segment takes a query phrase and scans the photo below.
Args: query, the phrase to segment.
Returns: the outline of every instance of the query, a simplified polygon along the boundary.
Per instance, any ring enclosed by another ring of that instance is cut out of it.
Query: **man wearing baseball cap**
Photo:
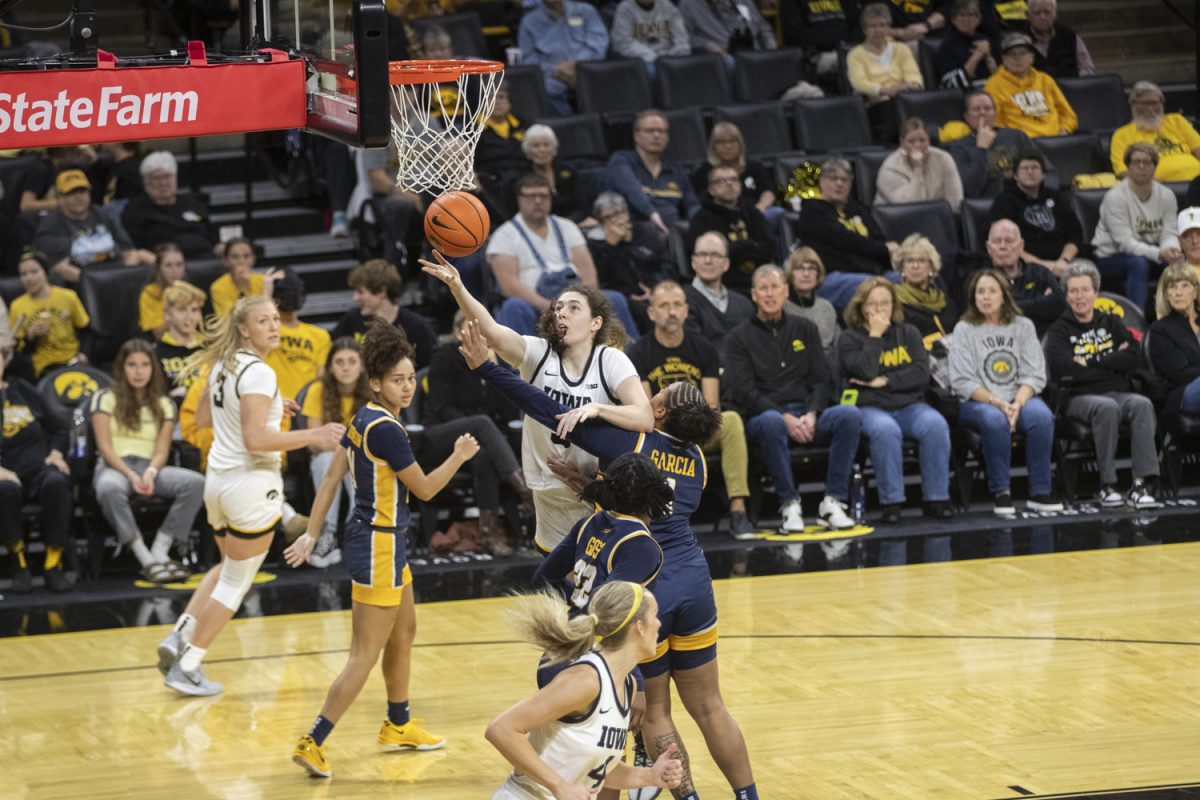
[[[54,183],[58,208],[45,214],[39,222],[34,238],[34,248],[46,254],[51,273],[70,285],[78,284],[83,269],[96,266],[152,264],[155,256],[147,251],[137,249],[119,221],[111,217],[105,209],[91,203],[91,184],[85,173],[78,169],[68,169],[59,173]]]
[[[1188,264],[1192,266],[1200,278],[1200,207],[1193,206],[1182,210],[1178,216],[1178,229],[1180,245]]]
[[[1024,33],[1012,32],[1005,35],[1001,42],[1002,65],[986,82],[984,89],[992,97],[997,109],[995,125],[1020,130],[1032,138],[1073,133],[1078,127],[1077,116],[1052,77],[1033,67],[1036,52],[1031,37]]]

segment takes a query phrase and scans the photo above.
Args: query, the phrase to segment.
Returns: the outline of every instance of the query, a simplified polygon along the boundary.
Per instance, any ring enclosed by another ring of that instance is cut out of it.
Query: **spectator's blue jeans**
[[[1181,410],[1188,413],[1200,413],[1200,377],[1190,382],[1184,391],[1181,403]]]
[[[536,328],[541,312],[529,302],[520,298],[507,298],[495,313],[495,318],[497,322],[523,335],[537,335]],[[639,339],[638,329],[629,307],[627,299],[618,292],[604,289],[603,294],[610,300],[614,315],[624,327],[631,343]]]
[[[551,76],[555,67],[551,65],[541,65],[545,75],[544,84],[552,111],[554,116],[568,116],[574,113],[572,98],[573,93],[569,85]]]
[[[1139,309],[1145,311],[1148,297],[1148,289],[1149,279],[1154,263],[1146,257],[1122,253],[1096,259],[1095,263],[1104,279],[1118,279],[1124,282],[1124,294]]]
[[[1010,490],[1011,451],[1012,437],[1007,419],[1002,411],[989,404],[968,400],[960,406],[960,423],[981,435],[989,489],[993,495]],[[1034,396],[1022,409],[1018,418],[1017,430],[1025,435],[1027,466],[1031,496],[1045,496],[1051,493],[1051,458],[1054,430],[1054,415],[1040,398]]]
[[[949,475],[950,437],[948,424],[942,415],[923,402],[916,402],[900,410],[892,411],[871,407],[861,407],[862,433],[868,440],[871,460],[874,466],[880,502],[885,505],[901,504],[905,497],[903,478],[903,442],[906,437],[918,441],[923,501],[949,501]]]
[[[861,424],[860,410],[856,406],[839,405],[829,407],[818,415],[813,445],[830,447],[825,494],[843,501],[848,500],[850,473],[858,447]],[[791,466],[787,426],[780,411],[770,410],[750,418],[746,425],[747,441],[757,448],[771,476],[779,502],[783,505],[799,497]],[[784,410],[799,417],[806,412],[801,404],[788,404]]]

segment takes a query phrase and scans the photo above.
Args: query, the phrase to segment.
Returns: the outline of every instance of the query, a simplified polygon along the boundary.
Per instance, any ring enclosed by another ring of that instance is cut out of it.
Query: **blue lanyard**
[[[533,255],[543,273],[549,273],[550,270],[539,250],[535,247],[518,214],[513,220],[516,228]],[[558,243],[563,263],[569,268],[573,266],[560,228],[552,215],[547,217],[549,225],[553,231]]]

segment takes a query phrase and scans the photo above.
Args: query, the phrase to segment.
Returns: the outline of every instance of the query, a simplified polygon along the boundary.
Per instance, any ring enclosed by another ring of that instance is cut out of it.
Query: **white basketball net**
[[[397,184],[406,191],[442,193],[453,190],[467,190],[475,187],[474,154],[486,121],[493,109],[503,72],[460,73],[456,80],[440,83],[391,84],[393,104],[391,131],[398,157]]]

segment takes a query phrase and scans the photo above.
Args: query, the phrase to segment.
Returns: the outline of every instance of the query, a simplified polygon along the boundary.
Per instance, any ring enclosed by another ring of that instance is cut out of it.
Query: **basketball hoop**
[[[473,163],[475,151],[486,121],[492,112],[503,75],[504,64],[493,61],[449,60],[390,62],[389,71],[393,108],[391,131],[398,155],[397,183],[402,189],[414,192],[468,190],[475,186]]]

